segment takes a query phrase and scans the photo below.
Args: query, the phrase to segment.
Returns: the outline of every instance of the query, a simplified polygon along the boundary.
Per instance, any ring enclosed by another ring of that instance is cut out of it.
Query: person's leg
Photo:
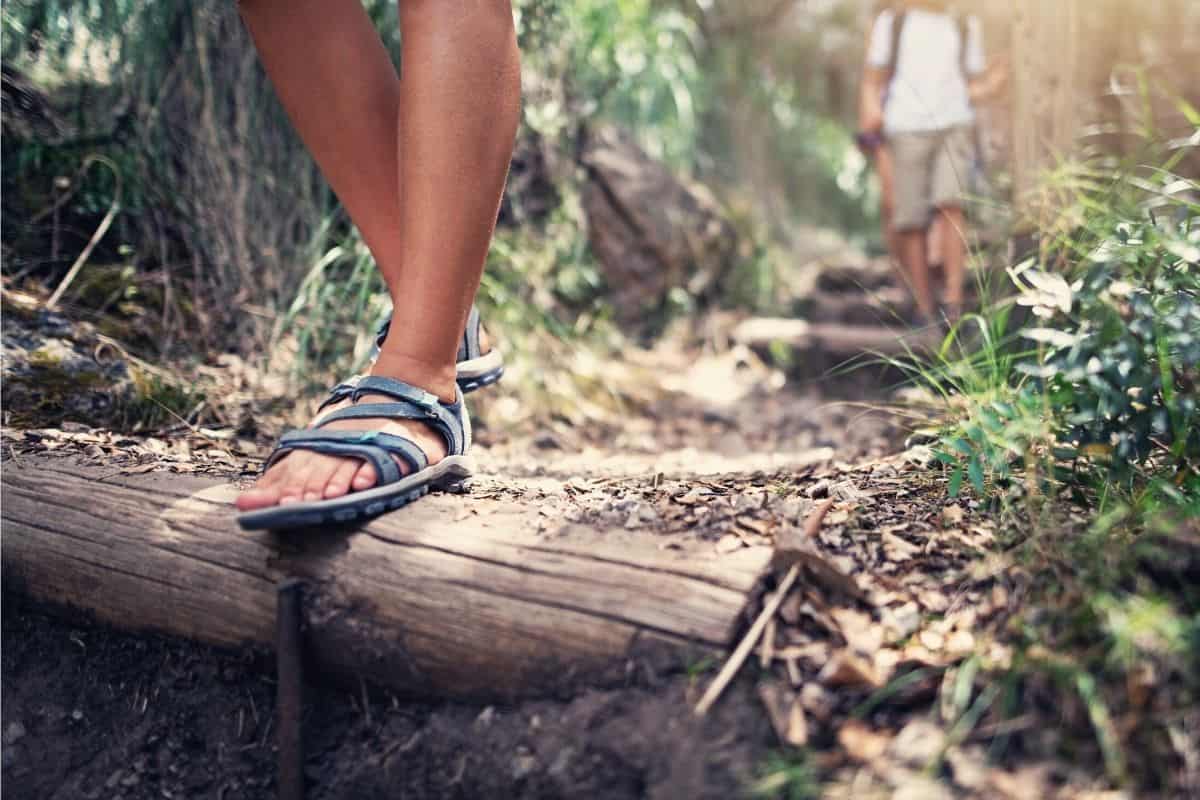
[[[353,195],[354,172],[391,173],[394,213],[382,214],[395,231],[395,257],[376,257],[393,298],[395,322],[372,371],[428,390],[446,402],[455,400],[455,358],[469,308],[477,288],[500,203],[519,115],[519,61],[509,0],[475,0],[450,4],[436,0],[404,0],[400,7],[403,38],[401,73],[393,114],[390,157],[367,164],[376,147],[357,150],[353,122],[370,111],[349,109],[332,125],[321,93],[304,90],[313,49],[329,54],[319,83],[336,96],[341,86],[353,94],[358,80],[384,72],[376,67],[351,73],[344,64],[357,64],[367,46],[365,19],[330,28],[327,5],[309,0],[304,3],[243,2],[272,75],[291,114],[320,162],[324,151],[341,155],[321,162],[326,172],[352,162],[341,184]],[[238,504],[244,510],[297,501],[334,497],[375,485],[374,469],[362,462],[301,451],[280,460]],[[328,425],[328,429],[373,429],[407,436],[423,448],[432,465],[446,454],[445,442],[420,422],[351,420]],[[272,12],[295,17],[300,10],[314,18],[308,22],[276,23],[256,14]],[[383,107],[386,93],[380,88],[359,101]],[[294,58],[275,49],[305,52],[305,59]],[[357,225],[355,208],[342,197]],[[350,0],[338,10],[350,16]]]
[[[940,245],[945,278],[944,299],[945,312],[950,321],[956,321],[961,315],[964,304],[966,248],[965,244],[966,226],[965,214],[960,206],[945,206],[938,209],[938,218],[940,222]]]
[[[880,182],[881,208],[881,226],[883,239],[891,262],[904,282],[908,283],[900,252],[900,240],[894,225],[895,193],[894,160],[891,149],[885,144],[878,147],[875,152],[875,166]]]
[[[385,273],[398,271],[401,255],[399,231],[400,195],[397,189],[397,125],[401,91],[399,77],[376,30],[359,0],[241,0],[240,10],[273,85],[299,135]]]
[[[938,241],[944,270],[944,291],[943,298],[947,316],[954,320],[961,315],[964,299],[966,272],[966,245],[968,233],[964,205],[970,193],[969,179],[974,147],[973,133],[970,128],[962,127],[947,131],[934,158],[933,185],[933,203],[937,210],[936,217],[939,223]]]
[[[930,194],[931,163],[936,140],[925,133],[893,135],[891,145],[894,158],[895,207],[893,223],[899,242],[900,258],[922,321],[926,323],[934,321],[936,308],[929,275],[926,238],[931,207]]]

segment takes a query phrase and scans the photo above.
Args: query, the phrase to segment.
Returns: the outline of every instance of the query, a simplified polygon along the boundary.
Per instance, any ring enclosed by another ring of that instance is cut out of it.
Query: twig
[[[760,614],[696,706],[695,714],[701,717],[705,716],[735,676],[759,640],[768,624],[774,617],[799,575],[800,568],[799,564],[793,564],[781,582],[776,592],[766,604]],[[810,538],[816,535],[825,516],[833,505],[833,500],[826,500],[815,507],[806,521],[804,530],[805,536]]]
[[[303,681],[301,659],[302,582],[290,578],[279,585],[277,598],[277,650],[278,776],[279,800],[302,800],[304,793],[302,721],[303,699]]]
[[[119,170],[113,162],[102,156],[90,156],[85,162],[85,167],[97,162],[105,164],[112,170],[116,182],[113,199],[108,211],[86,246],[53,293],[47,303],[46,308],[52,310],[56,307],[63,294],[75,279],[97,245],[107,232],[120,208],[121,198],[121,178]]]
[[[774,596],[769,600],[748,632],[707,690],[695,708],[695,714],[702,717],[706,714],[738,672],[761,636],[769,620],[773,618],[799,574],[799,565],[793,565],[786,574]]]

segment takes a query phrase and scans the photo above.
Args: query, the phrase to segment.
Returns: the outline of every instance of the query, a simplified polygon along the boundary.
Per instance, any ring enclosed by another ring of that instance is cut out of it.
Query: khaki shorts
[[[939,131],[895,134],[888,138],[894,161],[894,208],[893,227],[900,231],[924,228],[929,225],[934,209],[946,207],[961,207],[970,194],[975,145],[973,129],[967,125]]]

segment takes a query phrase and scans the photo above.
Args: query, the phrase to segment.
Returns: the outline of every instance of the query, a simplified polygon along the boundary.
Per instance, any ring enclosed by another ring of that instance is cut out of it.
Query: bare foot
[[[304,450],[294,450],[274,464],[252,487],[237,498],[236,505],[239,510],[248,511],[286,504],[331,499],[375,486],[377,478],[374,466],[358,459],[326,455]],[[348,430],[377,431],[407,437],[425,453],[430,465],[436,464],[448,454],[447,445],[441,434],[422,421],[381,419],[340,420],[329,424],[322,430]],[[314,424],[329,414],[354,404],[348,399],[325,408],[314,420]],[[375,394],[363,394],[358,403],[381,403],[396,402],[392,397]],[[397,457],[401,473],[406,475],[411,469]],[[371,369],[372,374],[382,374],[377,365]]]

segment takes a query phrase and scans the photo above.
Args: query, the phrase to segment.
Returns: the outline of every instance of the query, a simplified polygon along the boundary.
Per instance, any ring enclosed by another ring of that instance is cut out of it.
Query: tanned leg
[[[936,308],[931,286],[926,251],[926,238],[927,232],[925,228],[902,231],[899,235],[901,255],[922,320],[926,324],[934,322],[936,315]]]
[[[966,271],[965,267],[966,257],[966,225],[964,211],[960,208],[951,206],[939,209],[941,251],[943,259],[945,279],[945,289],[944,298],[947,316],[954,322],[961,315],[963,307]]]
[[[373,251],[393,298],[395,322],[372,373],[393,377],[432,392],[448,402],[455,398],[455,361],[459,340],[480,278],[500,201],[519,117],[519,61],[509,0],[405,0],[401,4],[403,80],[397,82],[377,35],[357,0],[243,0],[243,13],[291,118]],[[280,460],[237,504],[244,510],[297,501],[334,497],[375,485],[374,469],[358,461],[300,451]],[[443,440],[420,422],[354,420],[331,424],[329,429],[374,429],[408,436],[424,449],[432,465],[446,455]]]

